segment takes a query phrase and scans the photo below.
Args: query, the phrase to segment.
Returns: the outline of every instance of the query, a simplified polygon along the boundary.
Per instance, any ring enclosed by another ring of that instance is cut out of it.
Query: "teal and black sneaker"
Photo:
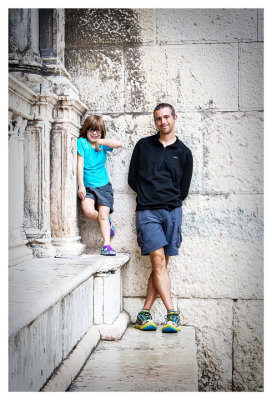
[[[169,313],[168,311],[166,318],[165,316],[166,322],[164,326],[163,325],[162,332],[165,333],[175,333],[181,330],[181,326],[180,319],[178,313],[174,311],[170,311]]]
[[[157,329],[157,326],[152,319],[152,317],[149,311],[143,309],[138,313],[137,318],[135,325],[135,328],[138,329],[146,331],[153,331]]]

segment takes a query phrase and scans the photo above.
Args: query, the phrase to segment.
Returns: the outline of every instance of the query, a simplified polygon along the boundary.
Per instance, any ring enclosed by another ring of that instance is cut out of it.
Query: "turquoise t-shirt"
[[[109,177],[105,165],[107,158],[107,152],[112,152],[113,149],[103,145],[100,146],[101,152],[96,151],[91,145],[86,138],[79,138],[77,142],[77,151],[84,159],[84,172],[83,176],[84,186],[97,187],[106,185],[109,181]]]

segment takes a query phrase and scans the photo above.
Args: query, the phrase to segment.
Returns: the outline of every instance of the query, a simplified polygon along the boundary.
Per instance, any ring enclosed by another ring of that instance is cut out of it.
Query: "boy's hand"
[[[86,190],[84,185],[80,185],[78,191],[78,195],[81,200],[84,200],[86,196]]]
[[[100,147],[100,142],[98,138],[95,143],[95,150],[99,152],[101,152],[102,151]]]

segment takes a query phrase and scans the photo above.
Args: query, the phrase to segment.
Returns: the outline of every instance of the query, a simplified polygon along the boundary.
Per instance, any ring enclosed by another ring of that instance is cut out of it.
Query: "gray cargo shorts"
[[[97,204],[108,206],[110,209],[110,213],[114,212],[113,211],[113,201],[114,203],[113,196],[113,191],[112,186],[110,182],[109,181],[106,185],[98,187],[94,187],[86,186],[86,198],[90,198],[95,200],[95,207],[97,210]]]
[[[181,229],[182,217],[182,206],[169,211],[164,209],[144,210],[136,211],[136,222],[137,238],[138,244],[141,249],[141,255],[147,255],[151,252],[163,247],[166,256],[171,256],[178,255],[178,251],[182,241]]]

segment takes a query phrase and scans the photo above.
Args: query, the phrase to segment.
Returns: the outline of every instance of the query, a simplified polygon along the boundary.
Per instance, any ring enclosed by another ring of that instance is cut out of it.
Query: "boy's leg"
[[[148,285],[146,298],[143,309],[148,309],[150,310],[157,297],[159,294],[155,287],[153,280],[153,270],[152,273],[151,273],[148,281]],[[169,256],[165,256],[166,263],[166,267],[167,267],[169,260]]]
[[[83,200],[81,200],[81,203],[82,209],[85,215],[89,218],[93,220],[97,220],[98,218],[98,212],[99,211],[95,210],[95,200],[91,198],[86,198]]]
[[[106,206],[98,204],[98,220],[100,225],[100,229],[104,242],[104,246],[109,245],[110,243],[110,225],[109,218],[110,208]]]

